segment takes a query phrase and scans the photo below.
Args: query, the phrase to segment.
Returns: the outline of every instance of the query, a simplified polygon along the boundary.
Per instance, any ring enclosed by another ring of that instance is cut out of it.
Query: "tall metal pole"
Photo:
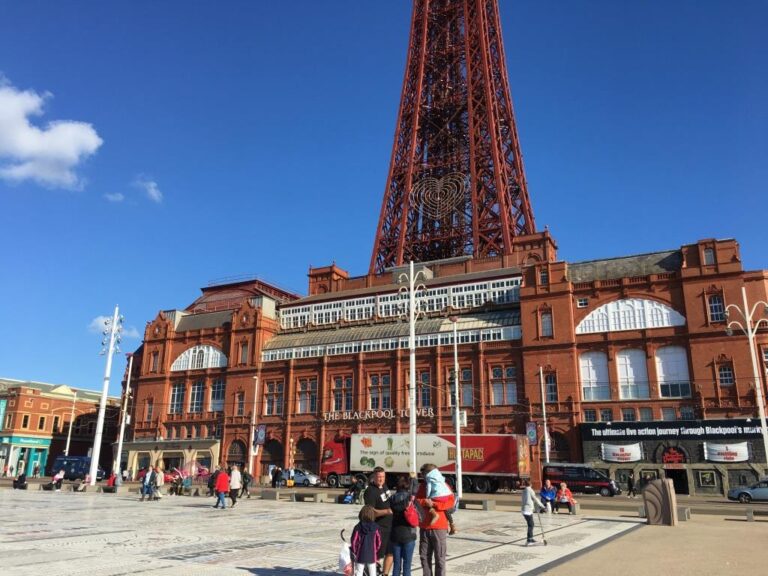
[[[119,308],[116,304],[113,316],[109,332],[110,332],[109,345],[107,352],[107,358],[103,382],[102,392],[93,447],[91,455],[90,473],[90,486],[95,486],[101,447],[107,398],[111,372],[113,355],[118,331]]]
[[[462,413],[460,409],[460,390],[459,384],[460,380],[459,373],[457,328],[458,318],[452,317],[453,326],[454,354],[454,397],[456,460],[456,494],[459,500],[461,499],[463,494],[462,487],[462,462],[461,439],[461,419]]]
[[[77,395],[76,389],[73,393],[73,398],[70,417],[66,446],[64,451],[64,455],[67,456],[69,455],[69,451],[72,431],[72,427],[74,422],[74,416],[75,406]]]
[[[249,452],[247,471],[253,476],[253,461],[257,453],[255,450],[255,438],[257,418],[257,405],[259,394],[259,376],[254,376],[254,400],[251,414]]]
[[[415,476],[417,472],[417,464],[416,460],[417,452],[417,429],[416,406],[416,349],[415,330],[416,308],[415,286],[414,263],[410,260],[409,267],[409,402],[410,406],[409,415],[409,424],[411,455],[411,473]]]
[[[758,363],[755,350],[756,348],[755,336],[759,327],[763,324],[768,325],[768,319],[764,318],[753,321],[754,314],[758,306],[762,306],[767,313],[768,311],[768,304],[764,301],[759,301],[750,309],[747,300],[746,287],[742,286],[743,310],[734,305],[729,305],[726,309],[726,316],[728,320],[728,325],[729,335],[731,332],[731,325],[735,325],[747,335],[749,344],[758,409],[766,464],[768,467],[768,429],[766,426],[766,418],[763,393],[762,388],[762,382],[759,376]],[[727,313],[730,308],[734,308],[740,312],[744,319],[745,325],[735,320],[730,320]]]
[[[546,398],[543,374],[543,369],[540,365],[539,370],[539,377],[542,402],[542,412],[544,431],[545,457],[545,462],[549,464],[550,458],[550,443],[547,424],[546,407]]]
[[[117,451],[113,465],[113,471],[116,471],[117,478],[121,481],[122,480],[121,469],[120,467],[125,428],[127,417],[127,407],[130,394],[130,385],[132,372],[133,358],[133,353],[126,354],[129,358],[128,373],[126,387],[124,394],[124,400],[121,415],[121,424],[119,433],[118,446]]]

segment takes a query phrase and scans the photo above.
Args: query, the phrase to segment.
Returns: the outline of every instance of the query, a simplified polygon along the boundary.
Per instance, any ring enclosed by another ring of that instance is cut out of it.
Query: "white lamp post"
[[[259,376],[253,376],[254,384],[254,400],[251,414],[250,431],[251,429],[249,443],[247,472],[253,476],[253,461],[258,452],[255,446],[257,418],[257,412],[259,389]]]
[[[124,438],[124,434],[127,417],[127,407],[130,394],[130,385],[132,372],[133,358],[132,352],[125,355],[129,358],[128,373],[123,405],[121,413],[121,424],[119,434],[117,453],[113,465],[113,471],[116,471],[117,482],[122,482],[121,467],[120,469],[123,442]]]
[[[750,310],[747,300],[746,289],[742,285],[743,309],[734,304],[727,305],[725,312],[728,321],[727,330],[728,335],[733,335],[733,327],[738,328],[747,336],[750,350],[757,404],[761,427],[765,459],[768,466],[768,430],[766,426],[766,420],[764,398],[762,389],[763,385],[759,376],[758,363],[756,355],[756,347],[755,336],[760,326],[768,326],[768,303],[764,301],[757,301]],[[744,322],[731,319],[730,314],[731,309],[736,310],[741,316]],[[756,319],[754,317],[758,307],[762,307],[764,312],[763,317]]]
[[[66,446],[64,451],[64,455],[67,456],[69,455],[70,444],[71,440],[72,429],[74,422],[74,417],[75,407],[77,395],[76,389],[73,393],[73,397],[69,424],[67,438]]]
[[[415,359],[416,353],[415,324],[418,313],[416,309],[416,292],[425,289],[423,285],[416,285],[420,275],[424,279],[424,272],[414,273],[414,262],[410,261],[408,274],[403,273],[399,275],[399,282],[407,282],[407,286],[400,287],[400,294],[408,293],[409,335],[409,421],[411,463],[411,472],[414,476],[417,472],[416,452],[417,434],[417,419],[416,414],[417,410],[416,395],[416,363]]]
[[[105,338],[102,342],[102,344],[109,347],[101,351],[107,354],[107,359],[103,381],[103,385],[98,416],[91,457],[90,470],[89,470],[91,486],[95,485],[100,454],[105,414],[112,364],[112,358],[114,353],[119,351],[118,345],[120,341],[119,335],[122,330],[122,325],[123,319],[119,315],[119,307],[116,306],[111,320],[106,320],[105,323],[106,328],[103,332]],[[110,340],[106,339],[107,334]]]
[[[454,372],[454,406],[455,428],[456,458],[456,495],[460,501],[463,495],[462,484],[462,463],[461,440],[462,413],[460,409],[460,384],[458,354],[458,330],[457,332],[458,317],[453,317],[449,318],[453,324]]]

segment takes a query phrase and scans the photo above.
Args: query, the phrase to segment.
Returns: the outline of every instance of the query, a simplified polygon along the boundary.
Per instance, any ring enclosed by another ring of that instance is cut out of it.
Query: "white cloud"
[[[98,316],[93,319],[88,326],[88,331],[92,333],[103,334],[103,331],[108,329],[108,326],[104,323],[107,321],[111,321],[112,316],[105,316]],[[123,326],[122,338],[137,339],[141,337],[141,335],[135,326]]]
[[[152,202],[159,203],[163,202],[163,195],[159,188],[157,182],[152,179],[142,176],[138,176],[135,182],[135,185],[144,191],[146,195]]]
[[[84,184],[75,171],[81,162],[96,152],[103,142],[90,123],[67,120],[52,121],[41,128],[30,123],[30,117],[43,115],[45,101],[53,96],[49,93],[40,94],[32,90],[20,91],[0,75],[0,178],[15,183],[30,180],[42,185],[53,188],[80,189]]]
[[[104,193],[104,198],[110,202],[117,203],[119,203],[124,201],[125,197],[122,193],[106,193],[105,195]]]

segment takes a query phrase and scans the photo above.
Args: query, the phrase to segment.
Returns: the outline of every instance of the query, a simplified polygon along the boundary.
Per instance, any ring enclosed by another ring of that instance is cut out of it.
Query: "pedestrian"
[[[152,499],[154,491],[155,475],[154,471],[151,465],[147,465],[144,476],[142,480],[141,496],[140,501],[144,501],[145,499],[150,500]]]
[[[390,536],[389,552],[393,556],[392,576],[411,576],[411,570],[412,558],[417,537],[417,529],[406,520],[404,512],[411,503],[417,488],[418,483],[414,477],[414,483],[406,476],[401,476],[398,480],[395,494],[391,497],[392,521],[392,530]]]
[[[389,574],[392,564],[392,555],[387,553],[392,524],[392,512],[389,500],[391,493],[386,484],[386,475],[384,469],[380,467],[375,467],[370,479],[370,483],[364,494],[364,504],[373,507],[375,511],[375,520],[379,528],[381,544],[378,555],[379,558],[383,558],[383,565],[382,574],[386,576]]]
[[[28,488],[26,475],[24,471],[22,471],[17,478],[13,480],[13,489],[25,490]]]
[[[65,472],[62,468],[53,476],[51,484],[52,484],[56,491],[60,491],[64,477],[65,477]]]
[[[216,465],[214,472],[209,476],[207,484],[208,490],[208,496],[215,496],[216,492],[215,487],[217,478],[220,472],[220,468]]]
[[[559,508],[562,506],[566,506],[570,515],[573,511],[573,506],[576,502],[570,490],[565,482],[561,482],[560,487],[556,495],[555,502],[555,512],[559,513]]]
[[[433,508],[438,512],[438,520],[432,523],[429,515],[425,514],[420,523],[419,553],[423,576],[444,576],[446,572],[447,540],[449,525],[445,512],[453,509],[455,501],[453,495],[449,498],[439,502],[426,498],[427,490],[426,483],[422,483],[419,487],[416,496],[416,503],[424,509]],[[429,472],[437,468],[435,464],[426,464],[421,467],[421,474],[426,478]]]
[[[229,482],[229,495],[232,503],[230,507],[235,507],[237,502],[237,498],[242,488],[242,475],[237,465],[233,465],[231,469],[230,477]]]
[[[40,471],[40,467],[39,463],[35,463],[34,467],[33,468],[33,478],[38,478],[39,476]]]
[[[247,495],[247,498],[250,499],[249,487],[253,480],[253,478],[247,470],[242,470],[242,489],[240,495],[240,499]]]
[[[381,546],[380,525],[375,522],[376,512],[374,507],[366,505],[360,510],[358,523],[353,530],[350,543],[350,548],[355,560],[355,576],[377,576],[377,563]]]
[[[225,498],[229,491],[229,484],[230,480],[225,470],[220,469],[216,478],[214,489],[217,496],[217,503],[212,507],[217,508],[225,509],[226,507]]]
[[[630,471],[627,477],[627,488],[628,492],[627,497],[630,498],[636,498],[637,495],[636,492],[634,473],[633,471]]]
[[[272,471],[271,484],[273,489],[279,488],[282,474],[282,470],[279,466],[275,466]]]
[[[552,511],[556,495],[556,489],[552,486],[551,481],[547,479],[541,489],[540,494],[541,499],[548,514]]]
[[[155,479],[153,487],[153,500],[159,500],[162,498],[162,494],[161,489],[164,484],[164,472],[160,466],[155,466]]]
[[[523,490],[521,502],[521,512],[527,524],[527,534],[526,545],[536,544],[534,537],[534,524],[533,515],[534,511],[544,508],[543,504],[536,495],[530,484],[529,480],[523,478],[520,483]]]

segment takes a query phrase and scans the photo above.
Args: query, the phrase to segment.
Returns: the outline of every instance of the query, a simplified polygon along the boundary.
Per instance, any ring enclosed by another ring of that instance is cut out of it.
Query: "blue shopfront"
[[[16,476],[20,473],[22,468],[26,473],[31,478],[37,466],[40,476],[44,475],[50,448],[51,438],[45,438],[27,437],[11,435],[12,436],[0,436],[0,445],[6,445],[6,460],[3,464],[3,469],[7,466],[8,474]]]

